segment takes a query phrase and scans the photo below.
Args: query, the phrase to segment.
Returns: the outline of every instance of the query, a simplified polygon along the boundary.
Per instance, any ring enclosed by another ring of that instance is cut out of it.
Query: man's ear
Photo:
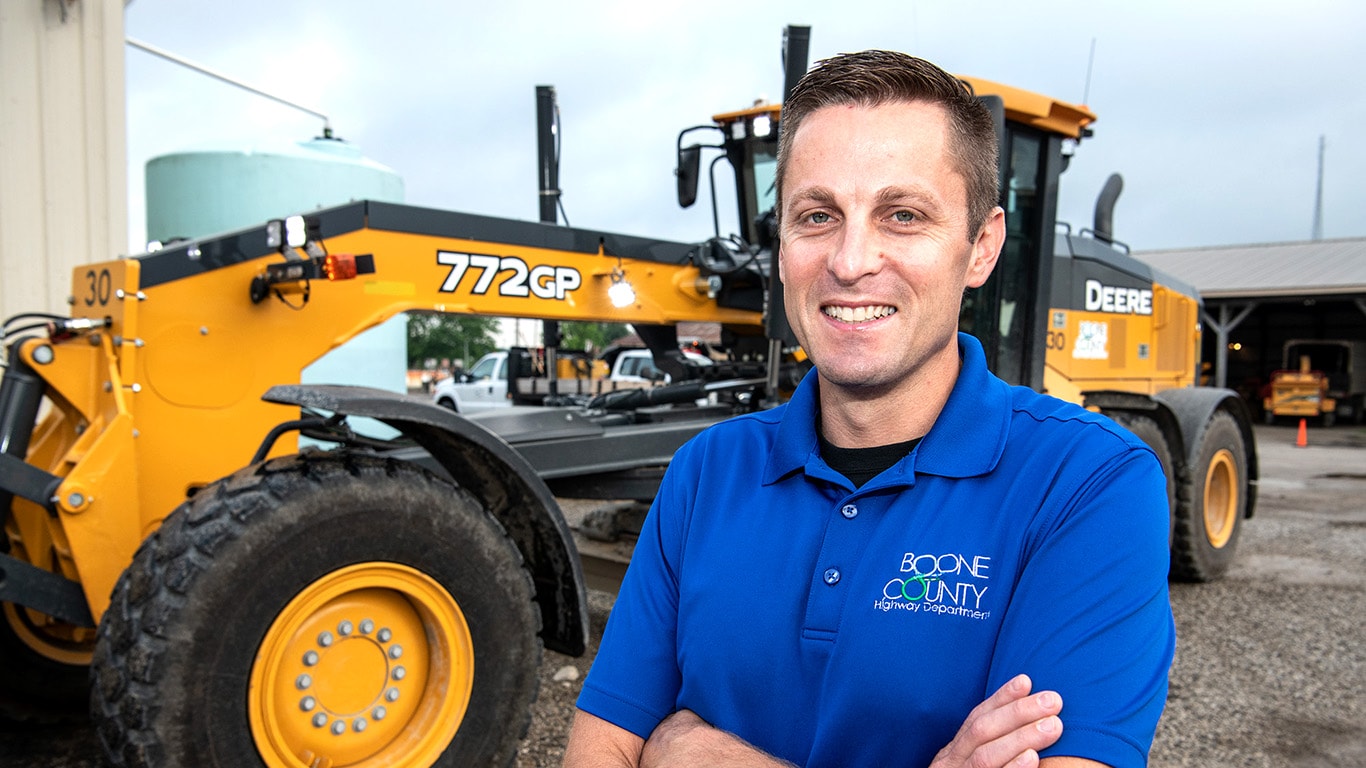
[[[972,245],[972,253],[965,280],[966,287],[974,288],[982,286],[990,276],[997,262],[1005,240],[1005,219],[1003,209],[998,206],[992,209]]]
[[[785,259],[783,257],[783,251],[782,240],[780,239],[776,242],[777,254],[777,263],[780,281],[785,285],[786,284],[786,280],[784,272]]]

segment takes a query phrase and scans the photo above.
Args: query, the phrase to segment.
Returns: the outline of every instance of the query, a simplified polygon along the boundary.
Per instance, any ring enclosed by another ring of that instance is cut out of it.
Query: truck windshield
[[[470,377],[475,380],[492,378],[499,363],[500,359],[496,357],[487,357],[480,360],[470,371]]]

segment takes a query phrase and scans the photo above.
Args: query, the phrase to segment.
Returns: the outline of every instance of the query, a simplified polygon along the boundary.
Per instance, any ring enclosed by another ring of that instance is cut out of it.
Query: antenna
[[[1317,185],[1311,239],[1315,241],[1321,240],[1323,236],[1323,196],[1324,168],[1326,141],[1324,134],[1319,136],[1318,156]]]
[[[1084,106],[1088,105],[1089,91],[1091,83],[1096,46],[1096,38],[1092,37],[1091,42],[1084,88],[1081,104]]]
[[[328,115],[247,84],[228,75],[216,71],[160,48],[127,36],[125,40],[127,45],[171,62],[196,71],[225,83],[293,108],[323,120],[323,138],[333,138],[332,129]]]

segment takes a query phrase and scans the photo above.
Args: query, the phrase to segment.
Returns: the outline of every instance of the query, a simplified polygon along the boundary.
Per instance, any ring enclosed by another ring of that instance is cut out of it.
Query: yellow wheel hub
[[[1209,463],[1204,490],[1204,522],[1207,538],[1211,546],[1217,549],[1224,547],[1230,540],[1235,529],[1239,498],[1238,474],[1233,454],[1228,449],[1220,449]]]
[[[415,569],[394,563],[372,562],[340,568],[309,585],[285,606],[267,632],[252,667],[248,697],[250,727],[259,752],[268,768],[326,768],[359,767],[426,768],[440,756],[457,731],[468,705],[473,681],[473,648],[468,626],[458,604],[441,585]]]
[[[76,666],[87,666],[91,663],[95,639],[95,629],[70,625],[29,609],[4,602],[0,607],[0,622],[7,622],[10,628],[23,643],[41,656],[60,663]]]

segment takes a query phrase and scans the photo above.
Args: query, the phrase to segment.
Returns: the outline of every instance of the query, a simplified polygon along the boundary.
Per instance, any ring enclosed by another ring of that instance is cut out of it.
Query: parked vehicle
[[[1366,413],[1366,341],[1335,339],[1291,339],[1283,347],[1282,369],[1273,372],[1263,404],[1267,423],[1273,423],[1277,417],[1318,418],[1326,426],[1331,426],[1339,417],[1361,425]]]
[[[511,406],[512,402],[508,396],[509,351],[502,350],[489,353],[481,357],[468,372],[449,377],[438,382],[433,389],[432,398],[436,404],[459,413],[467,413],[490,408]]]
[[[524,347],[491,352],[480,358],[469,372],[442,380],[433,389],[432,399],[436,404],[460,413],[468,413],[520,404],[543,404],[547,396],[547,380],[545,376],[521,376],[510,378],[512,370],[534,371],[533,356]],[[557,381],[559,395],[577,395],[584,399],[625,388],[672,383],[672,376],[657,367],[652,352],[644,347],[611,350],[609,357],[586,366],[567,365]],[[680,352],[692,366],[704,367],[713,365],[711,358],[684,348]],[[605,370],[609,372],[604,376],[596,375]]]

